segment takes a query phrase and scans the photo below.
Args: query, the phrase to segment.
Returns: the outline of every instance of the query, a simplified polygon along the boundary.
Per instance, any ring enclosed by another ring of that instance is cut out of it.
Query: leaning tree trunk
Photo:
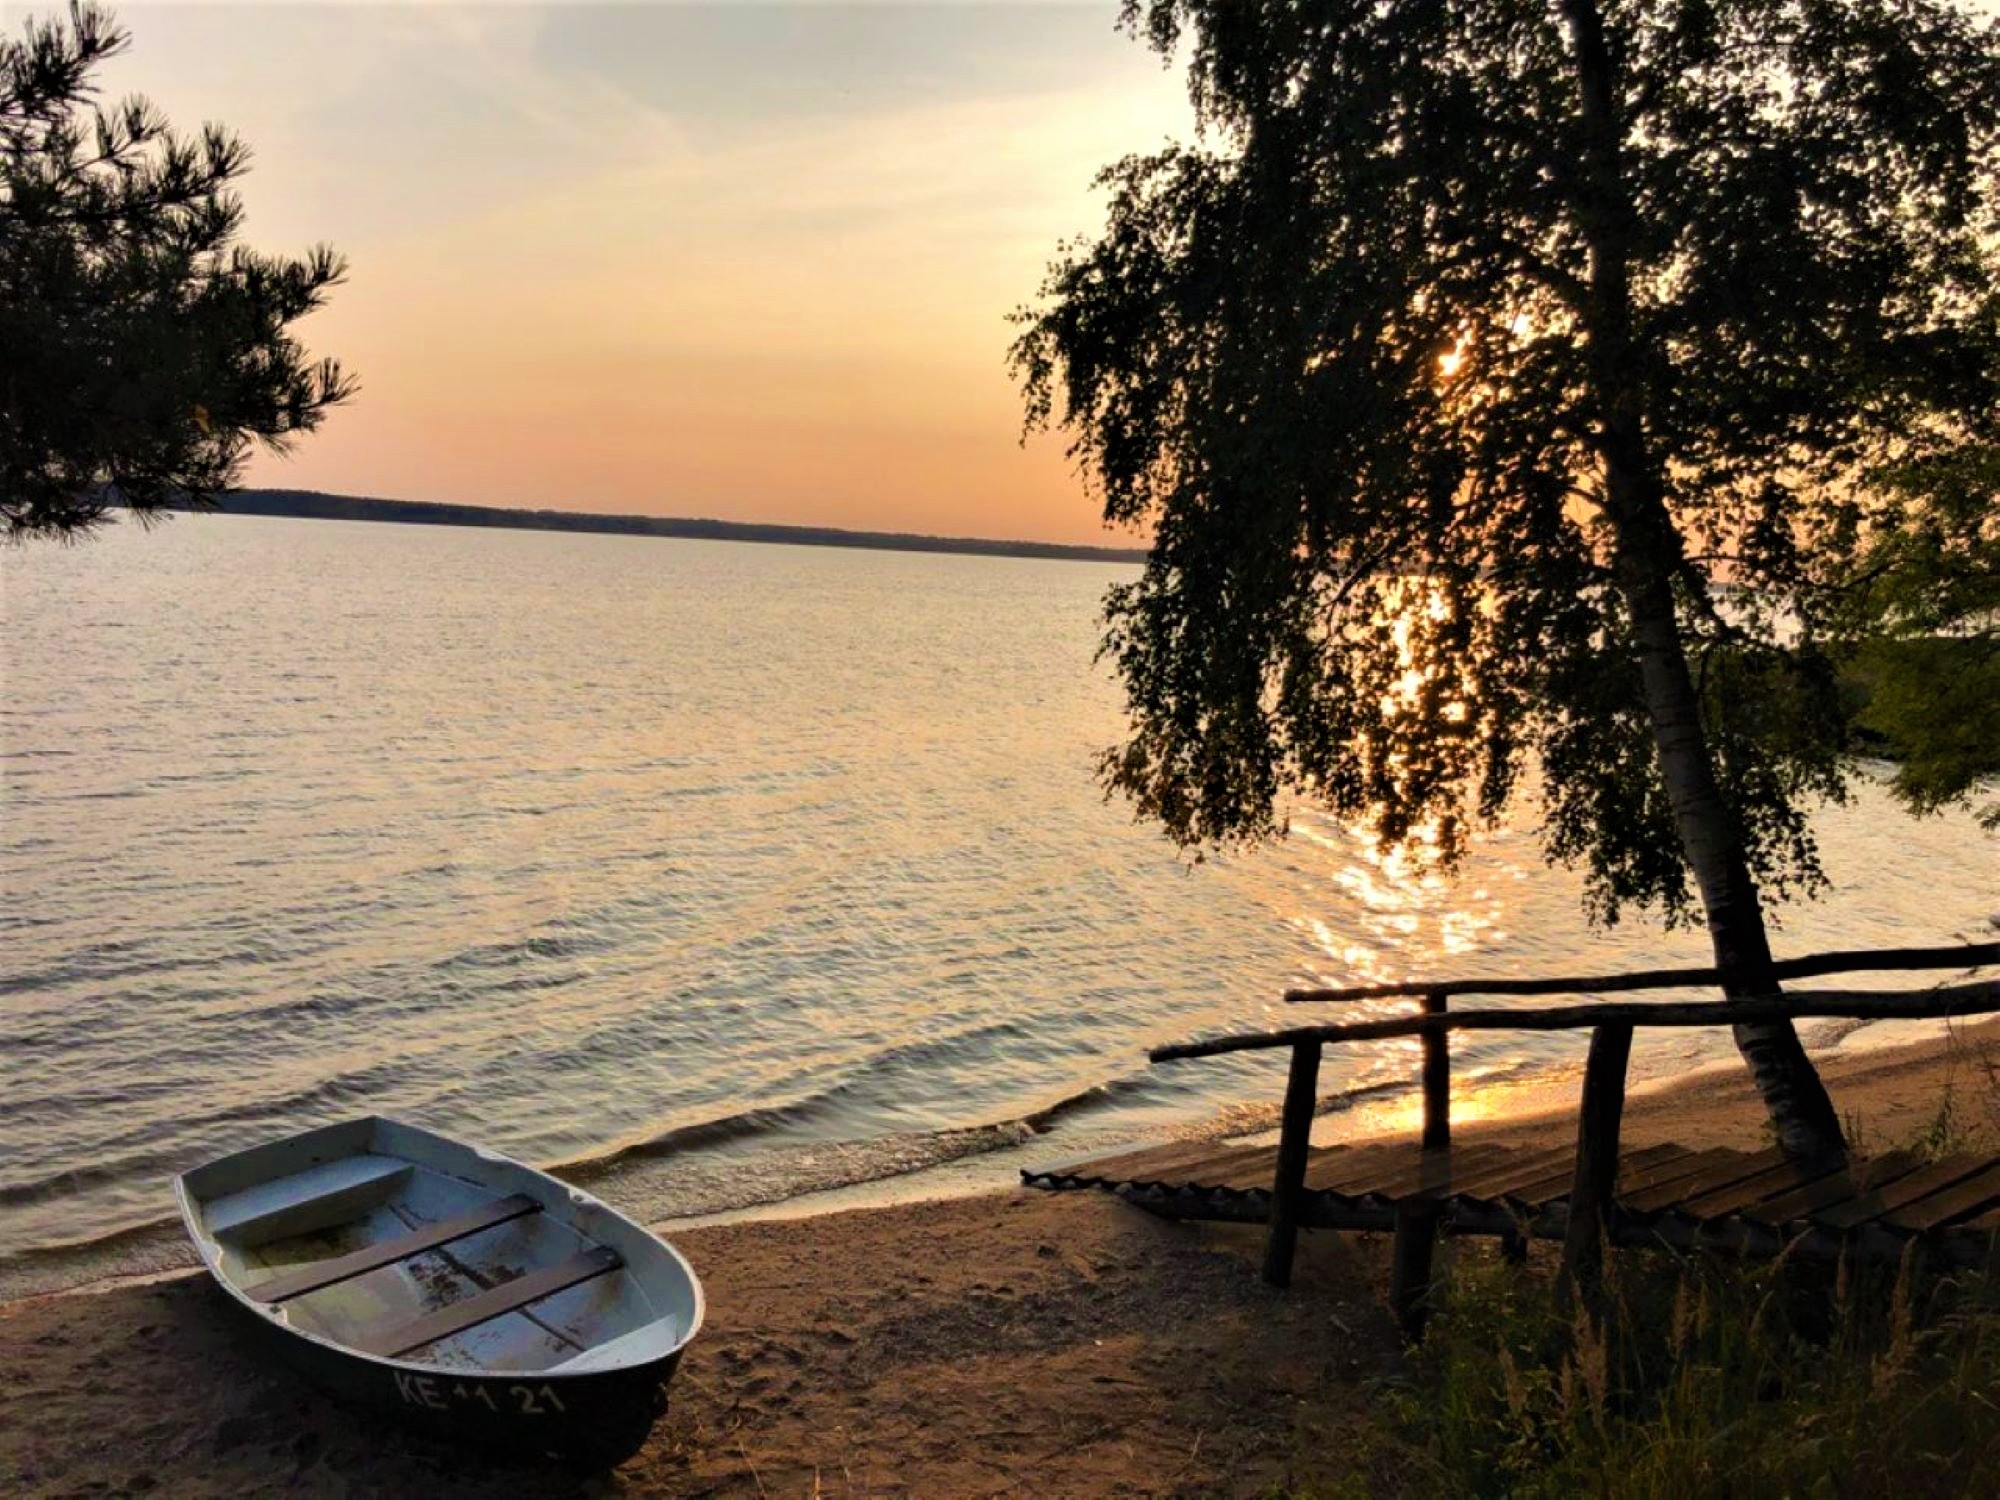
[[[1646,703],[1683,853],[1696,879],[1725,995],[1732,1000],[1779,994],[1760,903],[1736,821],[1718,785],[1677,620],[1672,581],[1683,551],[1666,503],[1661,467],[1646,438],[1644,397],[1632,332],[1629,255],[1632,208],[1622,180],[1614,73],[1596,0],[1560,0],[1574,46],[1583,144],[1578,213],[1591,254],[1586,322],[1597,401],[1598,441],[1604,467],[1606,512],[1615,537],[1617,582],[1627,610]],[[1818,1159],[1844,1156],[1845,1144],[1831,1101],[1789,1021],[1738,1025],[1733,1033],[1789,1155]]]
[[[1627,608],[1660,763],[1685,857],[1695,876],[1725,994],[1733,1000],[1778,995],[1759,896],[1731,813],[1719,790],[1699,714],[1699,707],[1677,625],[1668,567],[1678,541],[1656,489],[1649,495],[1615,442],[1607,445],[1606,475],[1618,545],[1617,575]],[[1846,1151],[1840,1125],[1830,1100],[1791,1023],[1778,1021],[1736,1025],[1732,1031],[1789,1154],[1812,1159],[1838,1158]]]

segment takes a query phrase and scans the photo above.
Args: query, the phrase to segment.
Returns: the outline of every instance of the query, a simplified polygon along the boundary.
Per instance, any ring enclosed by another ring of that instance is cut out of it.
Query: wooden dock
[[[1788,1161],[1780,1151],[1696,1150],[1670,1143],[1633,1148],[1621,1154],[1607,1227],[1613,1244],[1716,1249],[1767,1257],[1797,1243],[1795,1253],[1895,1260],[1916,1240],[1936,1263],[1980,1265],[1993,1255],[2000,1226],[2000,1157],[1961,1154],[1930,1161],[1909,1153],[1890,1153],[1829,1170]],[[1472,1143],[1439,1151],[1399,1142],[1310,1149],[1296,1205],[1297,1225],[1353,1231],[1392,1231],[1416,1209],[1436,1216],[1438,1228],[1447,1234],[1564,1239],[1575,1169],[1574,1144],[1528,1149]],[[1279,1148],[1274,1145],[1232,1147],[1204,1142],[1180,1143],[1022,1175],[1027,1186],[1052,1191],[1102,1189],[1164,1217],[1265,1224],[1271,1220]]]
[[[1783,990],[1781,981],[1855,972],[1920,972],[2000,964],[2000,943],[1958,943],[1939,947],[1826,952],[1769,963],[1752,975],[1688,968],[1587,976],[1479,976],[1287,991],[1287,1004],[1409,999],[1418,1012],[1210,1038],[1152,1048],[1154,1064],[1277,1048],[1291,1052],[1276,1146],[1230,1148],[1197,1142],[1024,1175],[1030,1187],[1104,1187],[1164,1215],[1267,1224],[1263,1277],[1275,1287],[1289,1284],[1297,1232],[1302,1226],[1394,1230],[1389,1299],[1407,1333],[1419,1336],[1430,1300],[1433,1247],[1440,1233],[1499,1235],[1514,1255],[1534,1236],[1563,1241],[1561,1292],[1601,1312],[1602,1259],[1606,1246],[1644,1244],[1773,1255],[1788,1249],[1869,1257],[1905,1254],[1914,1244],[1967,1264],[1991,1258],[2000,1221],[2000,1157],[1957,1156],[1940,1162],[1894,1153],[1854,1160],[1839,1142],[1795,1154],[1691,1149],[1671,1144],[1622,1150],[1621,1123],[1632,1039],[1638,1028],[1728,1026],[1815,1016],[1873,1019],[1938,1019],[2000,1012],[2000,980],[1975,980],[1912,991]],[[1454,1150],[1451,1125],[1451,1031],[1589,1029],[1574,1146],[1524,1150],[1474,1142]],[[1414,1145],[1312,1149],[1321,1055],[1329,1044],[1411,1037],[1421,1041],[1422,1131]],[[1725,1000],[1698,1002],[1610,1002],[1602,994],[1713,984],[1725,987]],[[1565,995],[1591,996],[1585,1003],[1551,1007],[1452,1009],[1457,997]]]

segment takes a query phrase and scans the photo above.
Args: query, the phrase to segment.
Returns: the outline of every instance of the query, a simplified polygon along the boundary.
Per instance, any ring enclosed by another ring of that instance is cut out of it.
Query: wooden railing
[[[1337,988],[1298,988],[1284,992],[1287,1003],[1345,1001],[1426,994],[1534,995],[1596,993],[1680,987],[1714,986],[1722,983],[1720,971],[1712,967],[1684,967],[1584,977],[1522,978],[1492,976],[1452,980],[1401,981]],[[1923,947],[1839,950],[1774,962],[1773,977],[1780,981],[1839,973],[1906,971],[1977,967],[2000,958],[2000,943],[1960,944]]]
[[[1576,995],[1718,984],[1721,976],[1712,968],[1685,968],[1582,977],[1457,979],[1289,991],[1285,998],[1294,1003],[1416,996],[1423,1004],[1418,1014],[1229,1036],[1156,1048],[1149,1054],[1154,1063],[1268,1049],[1291,1048],[1264,1266],[1265,1280],[1287,1286],[1294,1254],[1322,1052],[1326,1044],[1414,1036],[1422,1039],[1423,1152],[1440,1185],[1448,1180],[1450,1131],[1450,1032],[1462,1030],[1592,1030],[1579,1107],[1577,1147],[1564,1248],[1565,1279],[1590,1294],[1596,1286],[1616,1175],[1627,1071],[1634,1028],[1706,1026],[1798,1018],[1925,1019],[2000,1012],[2000,980],[1979,980],[1914,992],[1803,990],[1755,1000],[1680,1002],[1601,1002],[1535,1009],[1450,1010],[1454,995]],[[1837,973],[1972,969],[2000,962],[2000,942],[1888,950],[1851,950],[1798,957],[1774,965],[1779,980]],[[1437,1221],[1437,1203],[1420,1192],[1399,1207],[1390,1296],[1407,1325],[1416,1321],[1428,1288]]]

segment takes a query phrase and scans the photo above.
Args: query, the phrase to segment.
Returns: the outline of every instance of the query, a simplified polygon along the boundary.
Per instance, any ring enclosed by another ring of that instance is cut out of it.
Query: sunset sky
[[[362,394],[287,459],[258,459],[248,482],[410,498],[1078,541],[1108,536],[1054,438],[1019,446],[1021,404],[1004,366],[1008,311],[1032,296],[1057,241],[1103,222],[1091,178],[1102,163],[1192,132],[1181,76],[1115,27],[1116,0],[1080,5],[871,4],[379,5],[254,3],[190,6],[128,0],[117,8],[134,46],[107,74],[108,92],[143,91],[182,129],[218,119],[248,139],[256,159],[245,185],[248,242],[275,251],[327,240],[351,259],[351,280],[302,328],[313,352],[335,354],[362,379]]]

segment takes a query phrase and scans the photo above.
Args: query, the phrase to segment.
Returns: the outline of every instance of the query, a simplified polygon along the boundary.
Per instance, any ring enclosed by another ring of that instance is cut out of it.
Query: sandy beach
[[[1385,1242],[1308,1232],[1294,1289],[1274,1293],[1255,1277],[1258,1230],[1167,1224],[1102,1195],[1014,1192],[705,1227],[674,1234],[706,1281],[710,1317],[673,1386],[673,1407],[642,1452],[612,1474],[590,1477],[485,1459],[338,1409],[251,1349],[223,1297],[198,1273],[23,1300],[0,1307],[0,1491],[12,1495],[727,1495],[1253,1495],[1338,1475],[1348,1433],[1369,1421],[1372,1383],[1396,1370],[1401,1356],[1382,1302]],[[1957,1130],[1992,1137],[2000,1123],[2000,1021],[1956,1028],[1948,1040],[1823,1059],[1829,1089],[1868,1149],[1910,1141],[1932,1125],[1949,1085]],[[1633,1097],[1626,1139],[1740,1145],[1761,1140],[1764,1116],[1741,1071],[1728,1069]],[[1461,1137],[1547,1141],[1572,1127],[1557,1113],[1468,1126]]]

